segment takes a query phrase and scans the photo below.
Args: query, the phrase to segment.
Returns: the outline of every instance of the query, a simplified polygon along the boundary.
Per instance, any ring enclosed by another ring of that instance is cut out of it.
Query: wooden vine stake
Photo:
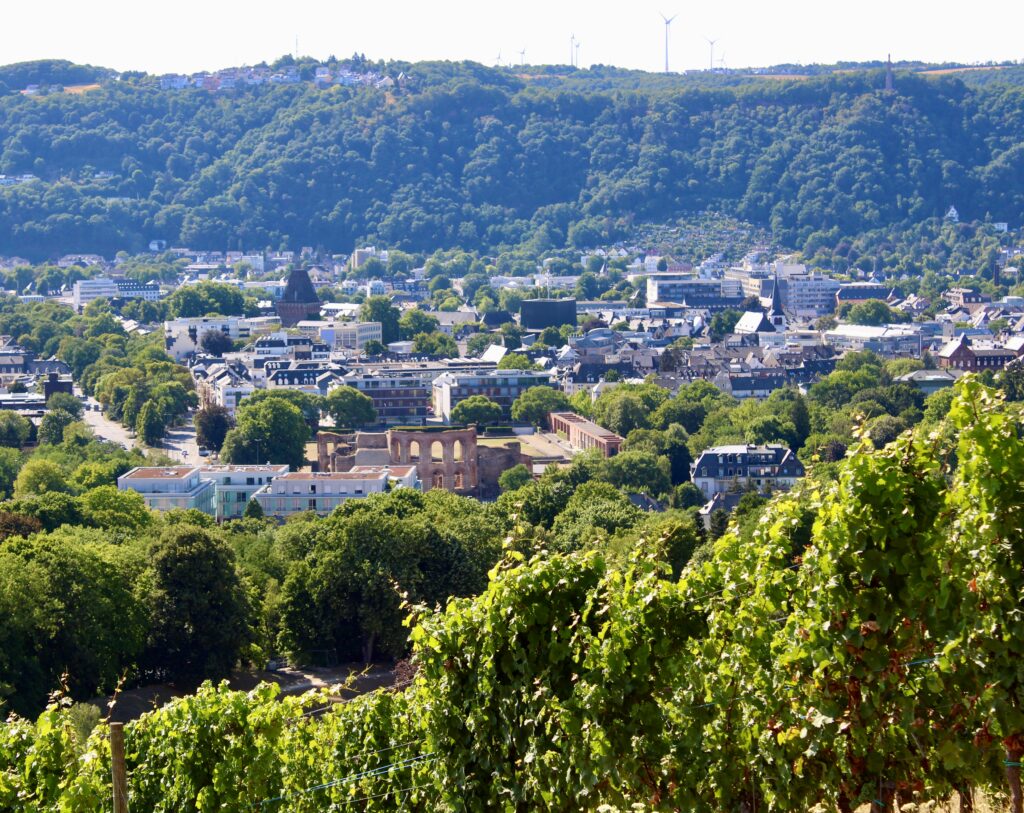
[[[117,722],[110,722],[111,763],[113,802],[113,813],[128,813],[127,788],[127,774],[126,770],[123,723]]]

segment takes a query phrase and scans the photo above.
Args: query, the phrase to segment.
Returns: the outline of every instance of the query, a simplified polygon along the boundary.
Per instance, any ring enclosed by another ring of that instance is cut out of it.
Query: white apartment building
[[[73,286],[73,305],[75,309],[80,311],[83,307],[93,300],[114,298],[118,297],[118,289],[113,279],[106,278],[96,278],[76,281]]]
[[[200,479],[213,483],[215,491],[214,507],[215,511],[214,516],[219,521],[242,518],[250,500],[257,491],[271,483],[274,479],[288,474],[289,468],[286,464],[274,465],[225,465],[205,464],[200,467]]]
[[[833,313],[835,309],[835,297],[840,287],[840,282],[819,272],[792,273],[779,279],[783,307],[798,317],[812,318]]]
[[[432,386],[432,398],[434,415],[450,422],[452,411],[458,403],[474,395],[483,395],[500,405],[507,415],[513,402],[526,390],[535,386],[555,386],[549,372],[510,370],[479,372],[444,372],[436,378]]]
[[[215,488],[212,482],[201,477],[200,467],[172,466],[170,467],[136,467],[117,478],[117,485],[120,490],[134,490],[142,495],[147,506],[154,510],[167,511],[175,508],[188,509],[194,508],[212,516],[215,514],[214,500]]]
[[[255,492],[254,497],[262,507],[265,515],[283,519],[293,514],[310,511],[323,515],[329,514],[346,500],[363,498],[369,495],[386,491],[389,486],[419,488],[419,482],[415,466],[409,465],[400,466],[356,466],[345,472],[292,472],[275,478],[267,485]]]
[[[334,350],[352,349],[361,351],[367,343],[371,341],[382,342],[382,325],[378,322],[345,322],[304,320],[299,322],[296,326],[301,333],[321,340]]]
[[[199,350],[203,334],[212,331],[221,331],[234,341],[247,340],[256,336],[268,334],[280,329],[280,320],[275,317],[263,317],[251,318],[232,316],[206,316],[182,318],[164,321],[165,349],[176,361],[180,361]]]

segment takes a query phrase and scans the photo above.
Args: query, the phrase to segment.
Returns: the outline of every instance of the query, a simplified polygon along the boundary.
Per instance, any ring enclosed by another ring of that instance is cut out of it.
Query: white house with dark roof
[[[761,493],[790,489],[805,473],[803,465],[791,450],[781,445],[768,444],[764,445],[727,445],[706,449],[691,466],[691,479],[708,500],[721,493],[738,490],[754,489]]]

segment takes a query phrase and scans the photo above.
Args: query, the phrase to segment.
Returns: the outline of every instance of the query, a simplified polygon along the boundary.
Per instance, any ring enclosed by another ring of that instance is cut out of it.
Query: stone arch
[[[388,434],[392,463],[405,463],[415,466],[422,490],[442,488],[463,493],[475,493],[478,483],[477,437],[475,427],[460,429],[391,429]]]

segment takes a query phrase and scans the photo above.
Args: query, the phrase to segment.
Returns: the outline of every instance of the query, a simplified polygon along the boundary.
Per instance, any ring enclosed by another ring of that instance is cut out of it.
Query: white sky
[[[92,0],[0,0],[0,64],[53,57],[116,68],[166,72],[187,72],[267,61],[294,51],[296,35],[301,54],[322,58],[361,52],[374,59],[469,59],[493,65],[500,51],[503,61],[519,61],[519,50],[526,48],[526,63],[568,63],[571,35],[580,39],[579,64],[599,63],[661,71],[664,58],[664,28],[659,13],[679,15],[671,27],[670,66],[673,70],[707,67],[710,58],[706,37],[716,38],[715,58],[734,68],[775,64],[882,59],[891,51],[894,59],[975,62],[1024,58],[1024,3],[1020,0],[781,0],[732,0],[698,3],[675,0],[504,0],[318,0]]]

